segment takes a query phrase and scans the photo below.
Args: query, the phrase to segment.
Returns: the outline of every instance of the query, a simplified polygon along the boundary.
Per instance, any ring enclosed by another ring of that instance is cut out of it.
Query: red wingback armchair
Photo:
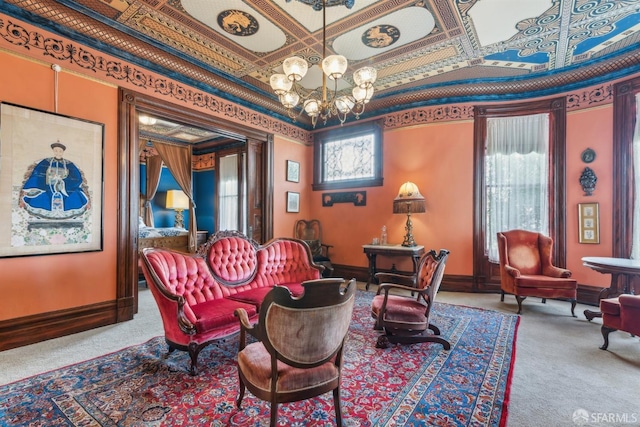
[[[552,255],[553,239],[540,233],[522,230],[512,230],[497,233],[501,280],[501,301],[504,301],[505,293],[513,294],[516,298],[518,305],[518,315],[522,309],[522,301],[528,296],[541,297],[545,303],[547,298],[554,299],[568,299],[571,303],[571,316],[576,317],[574,310],[576,305],[577,291],[577,281],[570,278],[571,274],[569,270],[554,266],[551,261]]]
[[[608,349],[609,341],[608,337],[611,332],[618,330],[627,332],[633,335],[640,335],[640,295],[633,295],[623,294],[616,298],[600,299],[600,309],[602,313],[603,324],[601,330],[604,339],[604,343],[600,348],[604,350]]]

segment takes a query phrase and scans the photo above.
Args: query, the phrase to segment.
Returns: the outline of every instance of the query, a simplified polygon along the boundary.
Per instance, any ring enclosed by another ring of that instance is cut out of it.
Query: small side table
[[[375,281],[375,275],[377,271],[376,264],[376,259],[378,255],[390,257],[410,257],[413,264],[413,273],[416,274],[419,261],[424,252],[424,246],[420,245],[410,247],[406,247],[399,244],[395,245],[371,245],[367,244],[362,246],[363,250],[367,257],[369,262],[369,277],[365,288],[367,291],[371,283]]]

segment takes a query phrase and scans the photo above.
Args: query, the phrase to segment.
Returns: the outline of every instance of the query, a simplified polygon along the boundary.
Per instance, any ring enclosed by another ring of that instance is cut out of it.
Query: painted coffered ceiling
[[[328,3],[347,3],[327,7],[326,54],[343,54],[350,62],[344,85],[352,85],[351,72],[365,65],[376,67],[378,74],[374,95],[363,116],[370,117],[425,105],[522,99],[559,93],[640,72],[640,0],[328,0]],[[207,92],[307,129],[310,123],[304,118],[290,119],[269,86],[269,79],[287,57],[297,55],[317,65],[323,58],[322,12],[314,9],[315,0],[44,0],[40,1],[0,0],[0,10],[128,61],[197,87]],[[310,88],[320,86],[320,68],[312,67],[303,83]]]

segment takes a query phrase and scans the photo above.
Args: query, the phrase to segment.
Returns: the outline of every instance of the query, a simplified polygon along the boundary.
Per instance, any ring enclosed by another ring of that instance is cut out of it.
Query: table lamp
[[[179,228],[184,228],[184,223],[183,210],[189,208],[189,199],[183,191],[179,190],[168,190],[166,197],[166,209],[173,209],[176,211],[174,227]]]
[[[398,194],[393,203],[393,214],[407,214],[407,219],[405,227],[406,234],[403,241],[402,246],[412,247],[417,245],[412,234],[413,228],[411,218],[411,213],[424,213],[426,209],[425,199],[420,193],[416,184],[408,181],[401,186]]]

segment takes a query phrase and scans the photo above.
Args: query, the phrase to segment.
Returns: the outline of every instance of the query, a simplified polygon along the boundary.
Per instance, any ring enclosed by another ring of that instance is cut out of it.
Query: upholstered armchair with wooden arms
[[[434,250],[429,251],[421,257],[416,274],[411,276],[389,273],[375,273],[379,283],[377,294],[372,301],[371,310],[372,317],[376,320],[374,328],[378,330],[384,330],[384,334],[378,337],[376,348],[386,348],[390,343],[409,343],[432,342],[440,343],[446,350],[450,350],[450,343],[440,336],[440,330],[434,325],[430,323],[430,314],[444,274],[445,264],[449,254],[448,250],[441,249],[439,253]],[[399,290],[405,295],[397,295]]]
[[[522,309],[522,303],[527,296],[540,297],[545,303],[547,298],[552,299],[568,299],[571,303],[571,315],[576,318],[574,311],[576,305],[577,291],[577,281],[570,278],[572,271],[552,265],[552,257],[553,239],[540,233],[523,230],[513,230],[497,233],[501,280],[501,301],[504,301],[505,293],[514,294],[518,304],[518,315]]]
[[[340,389],[343,349],[351,320],[355,299],[356,282],[354,278],[345,286],[344,279],[321,279],[303,282],[304,294],[298,298],[293,298],[287,289],[277,286],[268,293],[259,309],[260,316],[257,324],[252,325],[248,313],[243,309],[236,310],[236,315],[240,320],[241,326],[238,365],[240,391],[236,406],[240,409],[246,386],[256,397],[271,402],[271,426],[276,426],[279,403],[303,400],[333,391],[336,420],[338,426],[343,425],[340,401]],[[258,341],[246,345],[246,334],[252,335]]]
[[[640,336],[640,295],[635,295],[623,294],[616,298],[609,298],[600,300],[600,310],[602,314],[603,323],[601,329],[604,340],[604,344],[599,348],[606,350],[609,344],[609,334],[617,330],[627,332],[633,335]]]

